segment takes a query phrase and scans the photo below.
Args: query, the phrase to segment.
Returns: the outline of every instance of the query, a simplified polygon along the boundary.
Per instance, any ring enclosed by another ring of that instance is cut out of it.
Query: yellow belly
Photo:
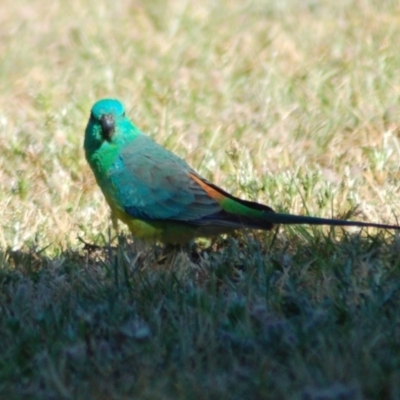
[[[115,216],[127,225],[134,236],[145,240],[154,241],[159,241],[168,244],[183,244],[198,236],[196,227],[181,223],[169,221],[144,221],[130,216],[124,211],[112,207],[112,211]]]

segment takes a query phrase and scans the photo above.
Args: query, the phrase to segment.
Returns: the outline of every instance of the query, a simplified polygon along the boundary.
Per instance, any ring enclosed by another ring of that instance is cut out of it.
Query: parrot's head
[[[133,126],[130,121],[126,116],[124,107],[122,103],[115,99],[103,99],[96,102],[92,107],[89,120],[85,132],[85,137],[84,146],[87,156],[105,146],[105,150],[111,147],[115,148],[117,146],[122,145],[127,141],[134,130],[132,128]]]
[[[88,140],[100,144],[105,141],[110,143],[116,131],[116,126],[122,121],[126,119],[124,107],[123,107],[122,103],[114,99],[102,99],[95,103],[92,107],[87,127],[85,133],[85,141]]]

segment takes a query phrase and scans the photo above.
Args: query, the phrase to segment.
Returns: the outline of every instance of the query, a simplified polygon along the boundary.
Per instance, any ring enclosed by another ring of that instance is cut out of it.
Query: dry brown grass
[[[306,204],[311,213],[321,215],[344,214],[350,204],[358,204],[368,220],[394,222],[398,214],[399,104],[398,74],[400,30],[396,3],[367,1],[303,2],[287,1],[274,5],[261,2],[204,1],[200,4],[184,1],[161,2],[121,1],[111,4],[88,0],[48,4],[40,1],[4,2],[0,22],[2,64],[0,70],[1,134],[0,207],[3,211],[1,243],[18,247],[37,239],[41,244],[66,243],[76,247],[76,236],[105,231],[108,224],[107,210],[84,159],[81,148],[84,129],[91,104],[98,98],[111,95],[124,101],[136,123],[157,140],[182,156],[209,178],[235,193],[256,198],[278,208],[297,213],[306,213],[300,194],[304,175],[318,174]],[[327,210],[316,201],[325,190],[332,192]],[[275,182],[271,191],[264,190],[271,180]],[[300,188],[286,191],[293,183]]]

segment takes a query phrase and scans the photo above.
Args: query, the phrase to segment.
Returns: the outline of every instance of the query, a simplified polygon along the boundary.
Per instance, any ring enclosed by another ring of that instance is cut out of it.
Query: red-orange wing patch
[[[226,197],[225,195],[216,189],[216,187],[213,187],[208,184],[197,176],[191,173],[189,173],[190,178],[194,180],[211,198],[215,199],[218,203],[225,199]]]

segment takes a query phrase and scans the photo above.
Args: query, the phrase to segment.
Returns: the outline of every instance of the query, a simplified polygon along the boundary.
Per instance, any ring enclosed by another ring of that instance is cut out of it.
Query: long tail
[[[383,224],[370,222],[354,221],[338,219],[323,218],[310,216],[304,216],[274,212],[273,209],[265,205],[254,202],[243,200],[232,196],[229,200],[229,204],[224,204],[224,209],[214,220],[218,225],[217,219],[224,224],[239,227],[246,227],[255,229],[270,230],[274,224],[301,224],[316,225],[339,226],[368,227],[373,227],[383,229],[389,229],[400,230],[400,225]]]
[[[322,218],[309,216],[303,216],[287,214],[268,212],[270,213],[264,213],[263,220],[268,224],[302,224],[317,225],[340,226],[372,227],[384,229],[400,229],[400,226],[395,225],[374,223],[357,221],[353,221],[337,219]]]
[[[215,214],[205,217],[200,220],[196,221],[199,225],[210,225],[234,228],[249,228],[267,230],[271,230],[274,224],[303,224],[316,225],[339,226],[372,227],[383,229],[391,229],[400,230],[400,225],[383,224],[366,222],[304,216],[280,213],[275,213],[273,209],[268,206],[255,202],[245,200],[235,197],[217,186],[197,176],[197,180],[207,192],[212,197],[216,198],[215,192],[218,192],[223,197],[218,199],[223,210]]]

